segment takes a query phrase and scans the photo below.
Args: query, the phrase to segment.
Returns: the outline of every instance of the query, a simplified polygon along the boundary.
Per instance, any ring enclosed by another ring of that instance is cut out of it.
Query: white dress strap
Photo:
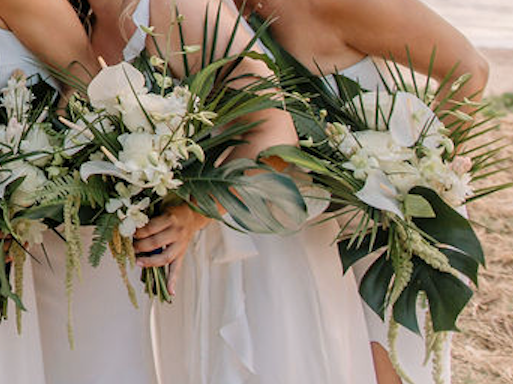
[[[134,60],[144,49],[146,44],[146,40],[147,34],[141,27],[149,27],[150,17],[150,0],[140,0],[138,5],[132,16],[133,22],[137,28],[125,47],[123,51],[123,56],[124,60],[129,62]]]

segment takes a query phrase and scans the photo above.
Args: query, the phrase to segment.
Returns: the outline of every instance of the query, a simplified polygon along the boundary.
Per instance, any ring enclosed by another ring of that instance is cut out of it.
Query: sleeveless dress
[[[332,245],[339,228],[335,220],[326,223],[305,228],[298,233],[287,237],[272,235],[243,234],[217,222],[212,223],[197,234],[189,249],[176,289],[176,297],[171,305],[156,303],[154,325],[160,384],[376,384],[367,330],[361,302],[352,272],[342,276],[337,247]]]
[[[24,302],[28,310],[23,319],[23,331],[21,337],[16,334],[14,317],[0,325],[0,384],[156,384],[156,377],[150,331],[150,304],[139,282],[139,269],[130,272],[130,279],[136,289],[140,308],[136,309],[132,307],[112,256],[107,252],[99,268],[91,268],[85,257],[82,263],[83,282],[76,281],[73,306],[75,349],[70,351],[67,336],[67,301],[65,293],[65,243],[55,234],[49,230],[43,238],[49,262],[40,247],[33,250],[33,254],[41,264],[29,260],[26,265]],[[43,73],[38,66],[35,57],[23,47],[11,32],[0,30],[0,84],[4,84],[14,69],[20,68],[28,74]],[[92,238],[92,228],[84,227],[81,232],[85,253],[88,249]],[[9,308],[11,315],[15,308]]]
[[[399,362],[406,374],[412,379],[415,384],[435,384],[432,375],[432,363],[424,365],[425,355],[424,339],[405,328],[400,328],[396,346]],[[340,72],[344,76],[356,81],[365,89],[373,91],[385,89],[375,64],[370,57],[366,58],[354,65]],[[387,335],[388,321],[384,323],[378,315],[362,300],[366,324],[371,341],[378,343],[386,349],[388,349]],[[359,285],[367,270],[378,257],[369,256],[355,264],[352,269]],[[450,337],[444,346],[443,361],[444,372],[443,376],[444,384],[451,383],[451,370]],[[419,328],[424,329],[424,319],[425,309],[418,307]],[[331,75],[324,78],[333,89],[337,89],[336,81]],[[386,317],[389,318],[389,312]]]

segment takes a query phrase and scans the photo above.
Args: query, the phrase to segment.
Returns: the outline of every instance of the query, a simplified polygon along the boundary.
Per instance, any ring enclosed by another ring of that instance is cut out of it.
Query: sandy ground
[[[469,208],[472,219],[483,226],[477,228],[478,235],[482,241],[487,259],[487,268],[482,270],[478,292],[460,319],[459,325],[462,332],[454,336],[453,353],[453,384],[506,384],[513,383],[513,189],[501,192],[473,203]],[[490,95],[497,95],[506,92],[513,92],[513,51],[492,49],[483,51],[491,63],[491,73],[490,84],[486,93]],[[499,120],[502,127],[487,138],[504,137],[507,144],[513,144],[513,112]],[[513,181],[513,168],[488,180],[487,184],[503,183]],[[505,156],[513,158],[513,147],[505,149]]]

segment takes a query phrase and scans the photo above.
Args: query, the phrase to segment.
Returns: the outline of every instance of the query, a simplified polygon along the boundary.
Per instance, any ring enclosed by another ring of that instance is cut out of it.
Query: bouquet
[[[55,92],[52,88],[41,81],[32,86],[27,84],[36,78],[29,79],[20,71],[15,71],[2,91],[1,101],[0,148],[0,230],[3,236],[0,243],[0,321],[7,319],[7,301],[12,300],[16,306],[17,331],[21,334],[21,312],[25,309],[22,303],[23,293],[23,277],[24,265],[28,252],[26,247],[42,243],[42,232],[47,228],[40,218],[24,217],[24,211],[35,204],[35,196],[51,176],[51,168],[54,146],[58,144],[51,129],[51,124],[46,122],[49,107],[52,103]],[[12,273],[14,280],[11,285],[10,278]]]
[[[298,133],[303,136],[303,149],[282,146],[271,149],[264,154],[281,156],[285,161],[299,165],[312,174],[315,180],[331,194],[331,218],[342,218],[344,224],[337,239],[344,271],[373,252],[378,256],[366,273],[360,285],[360,294],[370,307],[383,319],[389,313],[389,340],[392,361],[400,375],[407,381],[412,382],[398,364],[394,348],[399,325],[421,334],[417,318],[418,304],[427,306],[425,331],[427,360],[432,355],[435,377],[441,381],[441,347],[446,331],[457,330],[456,319],[473,295],[468,280],[477,285],[478,267],[484,265],[483,250],[465,214],[464,204],[512,185],[499,185],[480,190],[473,187],[473,182],[501,171],[500,147],[494,142],[474,145],[475,139],[495,128],[487,125],[490,120],[480,120],[478,114],[485,106],[470,100],[456,104],[452,99],[470,78],[465,75],[449,85],[450,72],[437,89],[431,90],[429,75],[423,91],[417,84],[413,69],[410,65],[413,86],[408,85],[395,63],[387,63],[394,87],[390,87],[384,82],[382,91],[367,92],[345,77],[335,74],[336,90],[312,75],[286,52],[268,39],[268,44],[287,77],[290,70],[303,79],[297,82],[298,100],[303,96],[303,108],[295,110]],[[442,100],[436,100],[446,86],[450,90]]]
[[[79,273],[81,246],[79,231],[82,224],[95,226],[93,243],[89,251],[89,261],[94,266],[98,265],[108,246],[117,262],[133,304],[137,305],[133,287],[127,278],[126,267],[134,264],[136,257],[132,243],[134,233],[167,206],[185,203],[206,216],[222,221],[238,230],[265,233],[284,233],[300,225],[306,218],[306,207],[299,190],[290,178],[276,172],[264,163],[248,159],[224,160],[233,147],[242,143],[239,137],[254,127],[255,123],[246,123],[240,118],[249,113],[281,105],[283,101],[276,95],[276,80],[255,78],[243,89],[232,89],[230,76],[245,57],[259,59],[259,55],[249,52],[254,39],[240,55],[226,56],[217,61],[205,59],[199,72],[191,76],[185,54],[199,48],[182,46],[187,77],[179,81],[169,76],[169,53],[150,57],[144,52],[133,65],[125,62],[109,67],[105,65],[87,88],[87,101],[77,96],[69,104],[69,119],[61,118],[58,129],[62,137],[60,175],[46,184],[34,212],[45,210],[47,219],[57,225],[63,222],[67,251],[67,291],[71,309],[73,280]],[[172,301],[166,286],[166,269],[162,267],[143,270],[142,280],[149,295],[163,301]],[[233,219],[228,221],[219,212],[220,204]],[[208,35],[204,37],[203,52],[207,50]],[[69,334],[72,343],[71,316]],[[152,30],[148,28],[149,35],[154,38]],[[284,211],[287,217],[284,225]]]

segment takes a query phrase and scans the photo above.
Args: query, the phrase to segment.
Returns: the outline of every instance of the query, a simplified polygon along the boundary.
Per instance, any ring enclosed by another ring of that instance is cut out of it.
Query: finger
[[[170,265],[170,269],[169,271],[167,287],[170,294],[174,296],[176,295],[176,284],[182,268],[184,261],[185,258],[183,256],[178,258]]]
[[[137,253],[146,252],[150,252],[157,249],[167,246],[175,242],[180,238],[180,234],[181,230],[177,229],[174,227],[169,227],[163,231],[156,234],[152,236],[139,240],[134,241],[134,248]]]
[[[173,215],[171,214],[163,214],[165,215],[158,216],[151,219],[147,225],[142,228],[137,229],[134,235],[134,239],[143,239],[154,235],[165,230],[165,229],[169,227],[173,224],[173,219],[172,221]]]
[[[153,267],[157,267],[164,266],[169,264],[175,260],[177,256],[176,250],[179,249],[176,242],[168,247],[160,254],[149,257],[137,257],[137,265],[144,268]]]

